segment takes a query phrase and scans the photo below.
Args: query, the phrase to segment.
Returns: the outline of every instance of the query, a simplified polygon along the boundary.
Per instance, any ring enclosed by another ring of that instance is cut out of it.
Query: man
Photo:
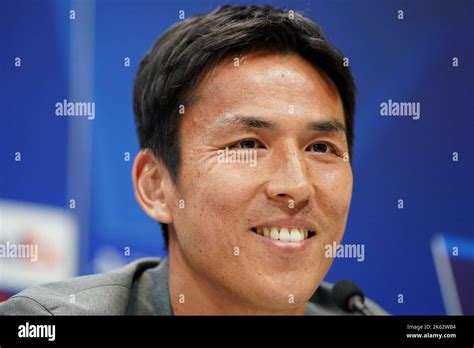
[[[201,314],[288,315],[349,314],[337,306],[330,295],[331,285],[322,282],[333,260],[324,254],[325,246],[341,242],[345,228],[351,199],[353,178],[350,159],[355,105],[355,87],[350,70],[344,66],[342,54],[327,41],[316,24],[299,14],[269,7],[252,6],[248,7],[224,6],[207,15],[193,17],[172,27],[158,40],[139,66],[134,88],[134,110],[141,149],[135,160],[132,177],[137,201],[149,216],[162,224],[169,253],[168,260],[146,259],[137,261],[118,271],[34,287],[15,296],[0,306],[1,314],[151,314],[164,315]],[[366,300],[369,310],[377,315],[385,313],[376,305]]]

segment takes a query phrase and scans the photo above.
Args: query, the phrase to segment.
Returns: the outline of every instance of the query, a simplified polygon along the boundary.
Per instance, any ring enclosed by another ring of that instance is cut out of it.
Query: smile
[[[251,231],[257,234],[268,238],[274,240],[278,240],[283,242],[294,243],[300,243],[309,238],[313,237],[315,234],[315,232],[302,227],[287,227],[271,226],[273,227],[253,228],[252,227]]]

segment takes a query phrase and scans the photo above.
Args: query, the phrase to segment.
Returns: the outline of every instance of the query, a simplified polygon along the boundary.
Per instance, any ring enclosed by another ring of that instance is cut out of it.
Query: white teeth
[[[263,236],[276,240],[287,242],[298,243],[308,238],[308,230],[304,228],[297,228],[277,227],[276,226],[269,228],[268,227],[262,228],[257,228],[256,233]]]
[[[277,227],[272,227],[271,229],[270,238],[276,240],[280,239],[279,238],[279,231]]]
[[[308,237],[308,230],[303,228],[300,228],[299,230],[302,235],[303,235],[303,239],[307,239]]]
[[[290,240],[290,236],[288,228],[284,228],[284,227],[280,229],[279,236],[279,240],[287,242],[291,241]]]
[[[270,229],[268,228],[263,228],[263,233],[265,237],[270,237]]]
[[[303,236],[297,228],[292,228],[290,234],[290,241],[296,243],[301,241],[302,239],[303,241]]]

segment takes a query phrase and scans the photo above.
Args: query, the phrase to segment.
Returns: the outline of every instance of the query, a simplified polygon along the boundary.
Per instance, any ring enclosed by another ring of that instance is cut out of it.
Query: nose
[[[275,158],[271,161],[277,164],[271,166],[272,173],[270,179],[266,184],[266,193],[271,199],[288,205],[291,201],[295,206],[300,203],[308,201],[311,196],[314,192],[314,188],[309,177],[308,177],[303,155],[296,145],[290,145],[282,152],[274,153]]]

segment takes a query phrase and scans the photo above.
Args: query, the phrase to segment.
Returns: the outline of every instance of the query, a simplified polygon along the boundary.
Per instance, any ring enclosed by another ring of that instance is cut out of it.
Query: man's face
[[[305,60],[296,55],[285,56],[263,52],[242,57],[237,67],[233,57],[223,61],[207,75],[199,87],[194,103],[185,110],[180,128],[181,161],[176,190],[175,203],[171,208],[177,248],[187,262],[198,272],[239,299],[260,307],[283,310],[306,303],[329,269],[333,259],[324,257],[324,246],[333,242],[340,243],[345,227],[352,193],[352,170],[347,158],[348,146],[343,128],[345,124],[343,106],[336,89],[328,79]],[[299,241],[305,234],[304,229],[309,230],[309,238]],[[276,241],[272,237],[285,240],[289,237],[292,241]]]

